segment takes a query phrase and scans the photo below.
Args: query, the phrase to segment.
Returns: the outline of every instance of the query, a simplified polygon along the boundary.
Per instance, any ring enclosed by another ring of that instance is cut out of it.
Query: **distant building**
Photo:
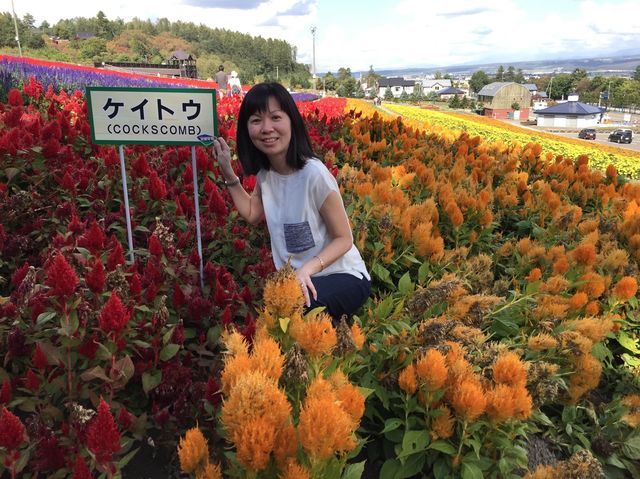
[[[452,87],[452,83],[450,79],[429,79],[427,80],[421,80],[420,83],[422,87],[424,96],[428,95],[433,92],[433,93],[437,93],[441,90]]]
[[[578,95],[569,95],[569,100],[544,109],[537,110],[534,112],[537,119],[537,125],[544,127],[563,127],[576,128],[591,127],[597,125],[600,121],[605,109],[583,103],[578,100]]]
[[[103,68],[116,71],[122,71],[132,73],[155,76],[178,78],[189,78],[198,79],[197,70],[195,57],[188,53],[180,50],[172,53],[167,62],[160,64],[137,62],[102,62],[94,63],[95,68]]]
[[[383,98],[389,89],[395,98],[399,98],[404,91],[409,95],[413,93],[416,87],[416,82],[412,80],[406,80],[400,77],[392,77],[390,78],[379,78],[377,82],[378,96]]]
[[[529,90],[521,84],[513,82],[494,82],[484,86],[478,93],[477,100],[484,105],[484,115],[492,118],[501,119],[528,119],[530,110],[532,96]]]
[[[461,98],[465,96],[466,92],[460,88],[452,87],[442,89],[437,92],[438,98],[442,100],[446,101],[450,99],[454,96]]]
[[[75,39],[78,40],[85,40],[93,38],[95,38],[95,34],[90,32],[86,32],[84,31],[82,32],[77,32],[74,36]]]

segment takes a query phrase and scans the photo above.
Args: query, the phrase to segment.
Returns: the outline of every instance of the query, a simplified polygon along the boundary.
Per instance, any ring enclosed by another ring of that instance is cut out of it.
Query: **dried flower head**
[[[287,353],[285,359],[283,377],[284,381],[288,384],[306,384],[309,378],[308,371],[308,365],[299,345],[296,342]]]
[[[530,337],[528,341],[528,350],[539,352],[554,348],[558,347],[558,341],[550,335],[545,333],[541,333]]]

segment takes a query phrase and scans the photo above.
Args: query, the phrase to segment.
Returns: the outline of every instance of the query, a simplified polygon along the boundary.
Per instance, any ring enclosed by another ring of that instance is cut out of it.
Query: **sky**
[[[121,18],[126,21],[135,17],[154,20],[162,17],[257,35],[285,40],[297,48],[297,61],[312,65],[315,58],[316,73],[335,72],[341,67],[350,68],[352,72],[376,70],[492,63],[609,56],[640,53],[640,0],[455,0],[212,0],[12,0],[17,16],[34,15],[37,26],[45,20],[52,24],[63,18],[94,17],[100,10],[111,20]],[[2,11],[11,11],[11,0],[0,0]]]

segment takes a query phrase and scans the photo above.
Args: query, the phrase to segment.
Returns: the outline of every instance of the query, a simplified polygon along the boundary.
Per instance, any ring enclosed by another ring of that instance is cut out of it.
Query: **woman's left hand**
[[[305,300],[306,307],[310,307],[311,303],[311,298],[317,301],[317,293],[312,281],[310,272],[304,266],[295,272],[300,283]]]

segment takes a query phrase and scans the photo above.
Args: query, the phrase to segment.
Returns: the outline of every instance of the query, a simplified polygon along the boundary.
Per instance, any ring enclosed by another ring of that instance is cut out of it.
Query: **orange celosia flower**
[[[219,465],[215,464],[208,463],[200,474],[196,474],[196,479],[222,479],[222,475],[221,470]]]
[[[589,317],[571,321],[562,324],[568,324],[570,327],[584,336],[594,343],[601,341],[613,328],[613,321],[609,318],[600,318]]]
[[[207,440],[198,428],[192,428],[187,431],[185,437],[180,439],[178,447],[178,454],[182,471],[189,473],[193,473],[204,469],[209,460],[209,453]]]
[[[299,418],[298,431],[299,439],[305,451],[313,462],[322,461],[327,459],[337,452],[348,451],[352,450],[356,445],[353,435],[354,425],[352,418],[342,409],[336,401],[326,397],[307,397],[301,409]]]
[[[597,387],[600,381],[602,366],[600,362],[590,354],[584,354],[574,359],[575,372],[569,377],[569,389],[570,403],[575,404],[583,395]]]
[[[516,407],[513,388],[511,386],[504,384],[496,384],[493,389],[487,392],[487,402],[486,411],[489,418],[492,422],[498,423],[503,422],[514,417],[516,413]]]
[[[635,296],[637,292],[638,288],[637,280],[635,278],[628,276],[624,276],[615,286],[613,292],[613,296],[617,299],[621,301],[626,301]]]
[[[294,426],[290,424],[278,430],[276,436],[273,451],[274,456],[279,467],[281,467],[288,462],[291,458],[295,458],[297,453],[298,445]]]
[[[540,465],[532,472],[528,472],[522,479],[558,479],[558,472],[555,467],[548,465]]]
[[[240,426],[248,420],[260,417],[268,418],[274,425],[276,429],[290,424],[291,406],[284,392],[280,390],[273,380],[266,377],[263,373],[256,371],[250,371],[239,377],[222,405],[221,423],[231,439]]]
[[[310,472],[305,468],[294,461],[290,461],[285,467],[281,476],[278,477],[281,479],[311,479]]]
[[[236,330],[235,329],[229,332],[223,332],[222,337],[222,341],[225,345],[226,351],[229,355],[234,356],[240,354],[248,355],[248,346],[245,337]]]
[[[569,306],[571,310],[575,311],[579,310],[587,304],[589,299],[586,293],[582,292],[576,292],[569,300]]]
[[[442,388],[447,380],[448,374],[448,370],[446,364],[446,357],[439,351],[434,349],[430,349],[416,362],[416,373],[421,382],[428,391],[434,391]]]
[[[358,425],[365,409],[365,398],[356,386],[348,383],[337,390],[336,395],[343,410],[347,412],[354,422],[354,424]]]
[[[306,353],[313,357],[317,357],[323,354],[328,354],[337,342],[337,336],[335,328],[333,327],[331,317],[326,313],[323,312],[312,318],[307,318],[299,324],[299,326],[291,330],[292,335]]]
[[[351,327],[351,331],[354,344],[357,350],[361,350],[363,348],[365,341],[365,337],[362,330],[358,324],[354,322]]]
[[[605,292],[606,288],[605,280],[602,276],[597,273],[593,272],[588,272],[580,277],[579,280],[585,282],[578,287],[578,291],[584,292],[588,294],[589,298],[593,299],[598,298]]]
[[[295,312],[301,310],[304,304],[304,298],[300,284],[295,272],[291,266],[287,264],[279,271],[273,274],[268,278],[264,288],[264,302],[267,309],[271,314],[277,318],[289,317]]]
[[[528,391],[524,385],[512,387],[512,392],[514,400],[515,408],[515,418],[522,420],[529,418],[532,412],[533,408],[533,401]]]
[[[622,421],[635,428],[640,424],[640,395],[636,394],[627,396],[622,399],[621,403],[628,408],[628,412],[622,417]]]
[[[248,371],[251,371],[253,367],[253,362],[247,354],[241,353],[227,359],[225,362],[224,370],[221,374],[221,378],[222,390],[224,394],[229,394],[230,391],[236,383],[239,377],[240,377]]]
[[[518,355],[512,352],[501,353],[493,365],[493,378],[495,382],[514,386],[519,385],[526,384],[527,375],[525,366],[518,356]]]
[[[591,301],[586,305],[585,310],[585,314],[589,315],[594,316],[600,313],[600,306],[598,302],[594,300],[595,301]]]
[[[336,400],[335,391],[333,385],[327,380],[320,376],[317,376],[311,383],[307,389],[307,398],[316,398],[327,397]]]
[[[526,279],[528,282],[532,282],[536,281],[540,279],[542,275],[540,268],[533,268],[530,272]]]
[[[594,244],[589,243],[578,245],[571,253],[572,257],[576,263],[585,266],[592,266],[595,262],[597,258],[596,249]]]
[[[433,440],[436,440],[440,438],[447,439],[453,435],[455,421],[451,414],[450,409],[445,406],[442,406],[436,410],[441,413],[435,418],[434,418],[431,424],[431,429],[430,434]]]
[[[452,392],[452,397],[451,402],[455,410],[457,415],[465,421],[472,421],[479,417],[485,411],[487,399],[481,386],[477,381],[463,380]]]
[[[277,382],[282,375],[284,363],[284,357],[277,342],[272,337],[267,337],[262,339],[254,341],[254,347],[251,355],[252,369],[263,372],[268,377]]]
[[[553,264],[553,270],[555,274],[557,274],[561,275],[567,272],[568,271],[570,266],[568,261],[566,257],[562,257],[558,258]]]
[[[417,384],[416,377],[415,368],[413,364],[409,364],[399,375],[398,380],[399,385],[402,390],[409,394],[414,394],[417,389]]]
[[[269,464],[271,453],[273,450],[275,442],[276,432],[274,425],[270,419],[265,417],[248,418],[234,433],[232,439],[236,447],[237,452],[236,457],[239,463],[249,471],[256,472],[266,469]]]
[[[550,335],[543,333],[537,335],[531,336],[528,341],[528,349],[538,352],[558,347],[558,341]]]

